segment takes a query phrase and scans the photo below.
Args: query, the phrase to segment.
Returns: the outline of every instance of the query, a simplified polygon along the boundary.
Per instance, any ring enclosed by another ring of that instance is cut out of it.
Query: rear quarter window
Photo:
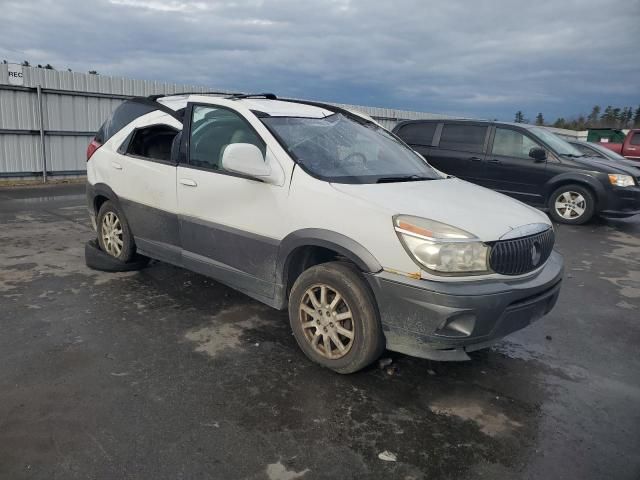
[[[446,149],[473,152],[482,152],[484,148],[485,139],[488,127],[476,125],[452,124],[445,123],[440,137],[439,148]]]
[[[631,139],[630,143],[633,145],[640,145],[640,132],[636,133],[634,133],[632,138]]]
[[[120,130],[137,118],[141,116],[156,110],[153,106],[131,101],[125,101],[116,108],[111,116],[100,128],[96,137],[102,143],[107,141]]]
[[[402,126],[397,133],[400,138],[404,140],[407,144],[414,145],[431,146],[433,138],[437,125],[437,123],[434,122],[430,123],[413,123]]]

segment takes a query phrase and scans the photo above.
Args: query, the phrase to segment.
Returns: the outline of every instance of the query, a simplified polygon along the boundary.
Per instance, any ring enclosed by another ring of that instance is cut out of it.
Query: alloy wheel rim
[[[104,246],[107,252],[112,256],[117,257],[121,254],[123,246],[123,230],[119,219],[115,213],[109,211],[103,216],[101,227],[101,232]]]
[[[580,193],[572,191],[568,191],[560,194],[555,201],[555,209],[557,214],[561,217],[566,219],[573,220],[580,218],[586,210],[586,200]]]
[[[314,351],[325,358],[335,360],[343,357],[349,352],[353,344],[355,336],[355,326],[351,309],[342,295],[334,288],[325,284],[316,284],[306,290],[300,303],[299,312],[299,317],[306,341],[310,344]]]

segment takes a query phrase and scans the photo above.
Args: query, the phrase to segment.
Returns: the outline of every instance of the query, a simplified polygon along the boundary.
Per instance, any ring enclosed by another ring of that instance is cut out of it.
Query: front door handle
[[[473,162],[481,162],[482,160],[481,158],[474,156],[472,157],[470,157],[469,160],[471,160]]]
[[[197,187],[197,182],[191,179],[183,178],[182,178],[179,180],[180,184],[191,187]]]
[[[496,165],[499,164],[501,164],[501,161],[497,159],[492,159],[488,161],[488,163]]]
[[[118,170],[122,170],[122,165],[120,163],[112,161],[111,164],[113,168]]]

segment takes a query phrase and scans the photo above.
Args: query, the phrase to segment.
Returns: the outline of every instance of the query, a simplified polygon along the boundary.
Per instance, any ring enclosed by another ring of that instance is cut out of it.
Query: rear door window
[[[437,122],[431,122],[427,123],[411,123],[404,126],[398,131],[398,136],[404,140],[407,144],[425,146],[431,146],[434,134],[437,126]]]
[[[640,145],[640,133],[634,133],[633,137],[631,139],[630,143],[633,145]]]
[[[471,152],[483,152],[488,126],[459,124],[445,123],[440,137],[439,148],[444,149]]]
[[[173,141],[179,131],[168,125],[159,124],[137,129],[131,134],[131,138],[125,141],[128,142],[126,154],[150,160],[157,160],[167,162],[171,160]]]
[[[496,130],[492,148],[492,152],[494,155],[498,155],[517,158],[529,159],[529,152],[532,148],[541,146],[519,131],[497,127]]]

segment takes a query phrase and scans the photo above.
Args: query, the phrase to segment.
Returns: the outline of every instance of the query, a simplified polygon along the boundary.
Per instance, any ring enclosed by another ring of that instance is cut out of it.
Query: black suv
[[[446,173],[514,197],[524,202],[547,211],[558,222],[572,224],[584,224],[595,214],[611,217],[627,217],[640,213],[640,165],[625,164],[586,156],[563,139],[544,128],[531,125],[484,121],[456,120],[413,120],[399,123],[392,131],[429,161],[431,165]]]

